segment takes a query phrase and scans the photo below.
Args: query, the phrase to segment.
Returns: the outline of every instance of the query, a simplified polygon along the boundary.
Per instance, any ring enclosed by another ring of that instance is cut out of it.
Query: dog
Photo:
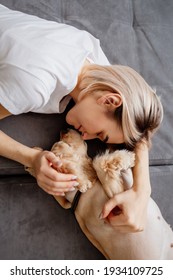
[[[66,209],[75,205],[74,214],[83,232],[93,245],[104,255],[106,259],[115,260],[140,260],[173,259],[173,232],[170,227],[164,219],[158,207],[152,198],[149,199],[147,214],[147,220],[145,228],[142,232],[130,233],[123,233],[118,231],[111,225],[104,220],[99,218],[101,212],[104,205],[111,197],[132,187],[133,182],[132,169],[135,163],[135,157],[134,153],[126,150],[120,150],[112,152],[107,151],[103,154],[96,156],[93,161],[87,154],[87,144],[82,139],[79,133],[70,129],[67,133],[62,133],[60,141],[54,144],[51,150],[57,157],[61,158],[62,164],[58,171],[65,173],[72,173],[76,175],[78,179],[79,185],[75,191],[67,192],[65,197],[55,196],[55,198],[62,207]],[[78,203],[76,203],[76,195],[81,193]],[[31,168],[26,169],[33,175]]]

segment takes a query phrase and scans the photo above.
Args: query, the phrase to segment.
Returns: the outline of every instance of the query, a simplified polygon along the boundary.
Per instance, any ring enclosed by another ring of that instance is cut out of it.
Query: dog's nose
[[[68,133],[70,129],[68,128],[66,128],[62,130],[61,133],[63,134],[67,134]]]
[[[60,136],[61,138],[65,136],[70,130],[69,128],[66,128],[61,131]]]

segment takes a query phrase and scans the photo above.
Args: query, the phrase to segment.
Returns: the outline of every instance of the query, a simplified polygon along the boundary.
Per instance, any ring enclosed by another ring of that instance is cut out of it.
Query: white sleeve
[[[36,77],[29,73],[18,68],[11,66],[7,65],[0,69],[0,103],[11,113],[15,115],[32,111],[37,111],[41,107],[45,106],[48,101],[50,97],[50,94],[45,86],[43,82]]]

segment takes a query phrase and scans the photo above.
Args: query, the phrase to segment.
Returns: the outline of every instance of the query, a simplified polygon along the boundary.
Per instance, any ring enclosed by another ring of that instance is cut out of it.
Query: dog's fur
[[[68,132],[61,135],[61,141],[57,142],[52,148],[52,152],[61,158],[62,164],[59,171],[66,173],[72,173],[77,175],[79,184],[78,189],[83,192],[78,203],[75,213],[76,218],[82,230],[95,247],[104,255],[106,259],[130,259],[134,260],[164,259],[173,259],[173,233],[170,227],[163,218],[159,209],[155,202],[150,198],[147,211],[147,222],[144,231],[136,233],[121,233],[114,227],[107,223],[102,219],[98,219],[103,207],[103,206],[109,198],[118,193],[123,191],[132,186],[133,179],[131,169],[134,165],[135,158],[133,153],[124,150],[111,153],[107,152],[104,154],[95,158],[93,162],[87,155],[87,148],[86,144],[78,133],[73,130],[69,130]],[[76,191],[66,193],[66,197],[55,197],[62,207],[69,208],[71,204]],[[27,170],[32,173],[31,169]]]

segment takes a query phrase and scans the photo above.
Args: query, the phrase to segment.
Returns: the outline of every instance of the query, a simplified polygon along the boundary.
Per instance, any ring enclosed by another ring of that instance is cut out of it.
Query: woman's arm
[[[0,132],[0,155],[2,156],[18,162],[24,165],[29,166],[33,168],[36,175],[37,182],[40,187],[48,193],[54,195],[64,195],[64,192],[68,191],[73,189],[76,183],[75,178],[72,174],[63,174],[59,173],[55,170],[59,164],[59,160],[52,152],[46,151],[39,151],[28,147],[16,141],[1,131]]]
[[[135,150],[136,159],[135,160],[135,165],[133,169],[133,178],[134,180],[133,187],[138,193],[143,192],[141,193],[146,193],[147,196],[150,196],[151,194],[150,176],[149,171],[149,155],[148,148],[147,144],[140,142],[142,143],[138,143]],[[140,186],[144,186],[143,188]]]
[[[1,131],[0,132],[0,155],[2,156],[18,162],[24,165],[30,166],[33,164],[32,162],[35,156],[37,156],[40,152],[40,151],[30,148],[16,141]]]
[[[113,226],[117,227],[117,230],[125,232],[131,232],[142,231],[145,225],[147,213],[147,207],[149,199],[151,192],[151,188],[149,174],[149,163],[148,148],[146,144],[140,143],[136,148],[135,152],[136,154],[136,159],[135,166],[133,169],[134,181],[133,186],[131,189],[117,195],[110,199],[105,205],[101,214],[101,218],[106,218],[107,222]],[[121,210],[121,214],[115,216],[112,211],[117,205]]]
[[[0,104],[0,119],[2,119],[12,114]]]

